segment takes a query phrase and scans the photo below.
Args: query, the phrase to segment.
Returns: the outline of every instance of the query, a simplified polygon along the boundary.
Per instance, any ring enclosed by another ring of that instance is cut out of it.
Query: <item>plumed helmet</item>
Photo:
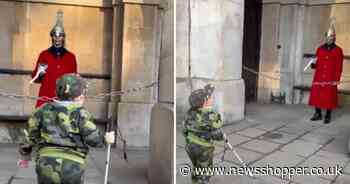
[[[326,33],[326,37],[328,38],[332,36],[336,36],[335,24],[335,20],[333,17],[330,22],[330,25],[327,32]]]
[[[52,29],[51,28],[50,36],[65,36],[65,33],[63,25],[63,12],[60,10],[59,10],[56,15],[56,23]]]
[[[214,92],[215,88],[212,84],[208,84],[202,89],[198,89],[192,92],[189,97],[189,102],[191,107],[194,108],[198,108],[202,106],[205,102],[212,94]]]
[[[66,74],[59,78],[56,82],[56,94],[59,100],[72,100],[76,97],[77,97],[81,95],[86,95],[87,91],[87,84],[85,80],[77,74],[72,74]]]

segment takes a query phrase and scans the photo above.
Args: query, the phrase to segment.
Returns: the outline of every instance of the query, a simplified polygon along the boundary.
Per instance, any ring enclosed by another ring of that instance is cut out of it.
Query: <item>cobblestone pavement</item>
[[[282,180],[281,175],[267,176],[253,176],[253,177],[233,175],[215,176],[211,179],[211,184],[227,184],[231,183],[238,184],[326,184],[350,184],[350,158],[348,154],[348,137],[350,134],[350,115],[345,107],[333,112],[333,119],[331,123],[325,126],[322,121],[312,122],[308,119],[313,115],[313,109],[304,105],[251,104],[248,104],[246,108],[246,115],[244,120],[225,125],[224,130],[228,135],[231,143],[237,152],[250,167],[255,167],[259,166],[266,167],[268,163],[271,167],[320,167],[325,168],[338,166],[342,167],[343,175],[323,175],[319,176],[301,175]],[[181,126],[179,122],[177,125],[177,141],[176,146],[177,184],[190,184],[190,177],[181,176],[178,168],[190,162],[184,149],[185,140],[181,134]],[[214,162],[217,166],[234,167],[239,167],[240,163],[231,152],[227,152],[223,162],[221,160],[223,153],[223,143],[217,142]]]

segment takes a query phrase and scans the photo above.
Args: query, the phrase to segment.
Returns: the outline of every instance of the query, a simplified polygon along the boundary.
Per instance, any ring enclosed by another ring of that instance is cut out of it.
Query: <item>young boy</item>
[[[93,122],[91,114],[82,106],[84,101],[87,89],[86,82],[79,76],[75,74],[66,74],[57,80],[56,85],[56,94],[59,100],[52,102],[48,102],[34,112],[28,121],[28,125],[26,139],[20,146],[19,151],[22,157],[19,161],[19,166],[23,168],[27,167],[33,147],[37,148],[36,169],[38,184],[78,184],[83,183],[83,176],[86,164],[86,157],[89,150],[88,146],[97,147],[103,147],[105,143],[110,144],[114,143],[114,132],[108,132],[104,138],[98,130],[96,126]]]
[[[194,167],[192,171],[196,170],[196,168],[208,168],[213,166],[214,147],[213,140],[223,140],[224,136],[221,129],[222,125],[220,114],[214,111],[212,107],[213,103],[212,94],[214,90],[213,85],[209,84],[202,89],[199,89],[192,92],[189,98],[189,102],[191,107],[187,113],[184,123],[183,132],[186,139],[186,151],[189,156]],[[192,184],[205,184],[209,183],[210,177],[209,175],[198,175],[194,172],[192,172]]]

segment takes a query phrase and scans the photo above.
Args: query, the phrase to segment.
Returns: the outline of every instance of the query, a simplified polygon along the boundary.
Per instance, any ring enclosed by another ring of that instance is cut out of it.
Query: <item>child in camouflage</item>
[[[222,123],[221,119],[220,114],[216,112],[212,107],[213,101],[212,95],[214,91],[214,86],[208,83],[203,89],[199,89],[192,92],[189,98],[189,102],[191,107],[188,111],[184,122],[183,133],[185,137],[186,141],[186,151],[190,158],[193,166],[192,175],[192,184],[205,184],[209,183],[210,175],[199,175],[193,171],[198,169],[196,168],[208,168],[213,166],[213,161],[214,151],[215,147],[213,143],[214,140],[224,140],[224,135],[222,131]]]
[[[110,144],[114,143],[114,132],[109,132],[103,137],[93,122],[92,116],[83,106],[87,88],[86,82],[79,76],[75,74],[66,74],[57,80],[56,85],[56,92],[58,100],[46,103],[36,110],[30,118],[28,122],[27,133],[25,141],[20,145],[19,152],[22,157],[18,163],[21,168],[26,168],[33,148],[37,148],[36,169],[38,184],[78,184],[83,183],[83,176],[86,165],[86,157],[89,150],[89,146],[94,147],[103,147],[105,143]]]

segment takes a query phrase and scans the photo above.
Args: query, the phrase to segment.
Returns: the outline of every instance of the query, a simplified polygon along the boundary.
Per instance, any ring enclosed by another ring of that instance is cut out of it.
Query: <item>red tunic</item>
[[[44,51],[40,54],[34,70],[32,74],[32,77],[34,77],[37,71],[38,64],[40,63],[44,63],[48,65],[48,67],[45,74],[42,79],[41,81],[40,79],[41,84],[39,92],[39,97],[43,97],[44,96],[49,97],[51,98],[56,96],[56,91],[55,93],[56,85],[56,80],[61,76],[64,74],[71,73],[77,73],[77,65],[76,61],[75,56],[74,54],[64,49],[64,51],[61,56],[55,56],[51,50],[49,49]],[[48,101],[46,100],[37,100],[36,107],[38,107],[42,105],[44,103]]]
[[[337,46],[330,50],[326,50],[325,46],[322,46],[317,49],[316,55],[317,59],[313,82],[311,89],[309,101],[309,105],[317,108],[326,109],[330,110],[336,108],[338,103],[337,89],[337,85],[324,84],[322,85],[317,85],[318,82],[340,81],[342,71],[343,59],[343,53],[341,48]]]

